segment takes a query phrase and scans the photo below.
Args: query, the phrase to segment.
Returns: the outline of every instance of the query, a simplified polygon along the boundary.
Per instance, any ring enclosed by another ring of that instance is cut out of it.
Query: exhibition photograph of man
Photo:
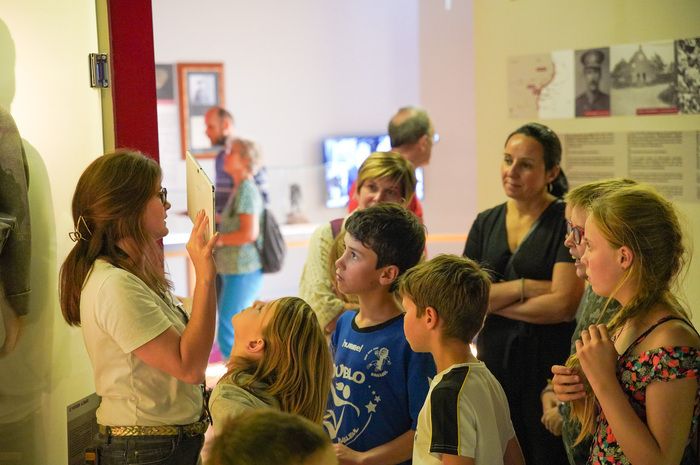
[[[575,102],[575,114],[577,117],[586,116],[610,116],[610,99],[609,94],[602,91],[601,87],[602,82],[607,85],[607,80],[603,78],[604,65],[607,65],[607,49],[590,49],[582,52],[580,58],[582,73],[579,74],[581,81],[577,80],[577,90],[584,88],[583,92],[578,95]],[[607,79],[608,74],[606,71],[605,75]]]

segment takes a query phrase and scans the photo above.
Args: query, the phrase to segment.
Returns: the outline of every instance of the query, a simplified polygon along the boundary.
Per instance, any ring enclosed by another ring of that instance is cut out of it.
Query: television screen
[[[349,189],[355,180],[360,166],[371,153],[378,151],[389,151],[391,147],[388,135],[376,135],[372,136],[342,136],[327,138],[323,140],[323,157],[325,172],[326,191],[327,195],[326,206],[332,208],[346,206],[349,200]],[[416,175],[417,181],[416,194],[421,201],[424,197],[423,180],[423,172],[421,168],[416,168]]]

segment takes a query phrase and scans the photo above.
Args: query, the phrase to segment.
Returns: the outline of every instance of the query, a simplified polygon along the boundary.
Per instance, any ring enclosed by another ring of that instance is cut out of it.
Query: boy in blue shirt
[[[482,328],[488,304],[490,285],[489,276],[472,260],[452,255],[441,255],[410,270],[400,279],[399,290],[406,313],[404,320],[405,335],[412,349],[418,352],[431,352],[439,372],[432,381],[429,393],[419,416],[413,455],[413,465],[461,465],[486,464],[524,465],[524,459],[512,425],[507,399],[500,384],[486,366],[471,353],[469,343]]]
[[[413,353],[403,333],[404,312],[394,294],[398,277],[420,261],[425,247],[425,230],[415,215],[396,204],[384,203],[355,212],[345,223],[345,251],[336,263],[336,279],[339,292],[358,295],[359,311],[342,313],[331,339],[335,370],[327,411],[323,423],[335,445],[336,453],[341,463],[410,464],[417,418],[429,387],[429,378],[435,375],[435,367],[430,355]]]

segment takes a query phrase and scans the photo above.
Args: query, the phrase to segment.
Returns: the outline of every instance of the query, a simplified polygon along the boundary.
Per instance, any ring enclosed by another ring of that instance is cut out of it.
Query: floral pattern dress
[[[617,375],[621,385],[633,408],[639,417],[646,422],[646,389],[649,384],[656,381],[668,381],[685,378],[698,378],[700,374],[700,352],[696,348],[684,346],[655,348],[638,355],[629,353],[658,325],[677,317],[667,317],[662,319],[644,333],[618,358]],[[630,465],[629,460],[618,443],[604,413],[600,411],[598,415],[595,435],[588,463],[594,465]],[[697,427],[700,414],[700,382],[696,395],[690,438]]]

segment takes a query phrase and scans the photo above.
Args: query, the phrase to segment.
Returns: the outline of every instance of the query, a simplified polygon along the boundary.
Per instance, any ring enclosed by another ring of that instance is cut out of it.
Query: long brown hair
[[[253,391],[253,384],[261,382],[269,386],[265,392],[278,400],[282,411],[301,415],[317,423],[321,422],[330,390],[330,385],[333,371],[330,351],[315,314],[309,305],[303,300],[297,297],[284,297],[266,304],[274,313],[265,327],[262,336],[266,344],[261,360],[253,360],[240,357],[232,357],[228,365],[229,371],[219,382],[228,382]],[[250,376],[246,377],[238,376],[245,373]]]
[[[688,318],[688,314],[672,292],[673,288],[686,264],[689,255],[684,243],[681,226],[674,206],[648,185],[640,184],[617,188],[593,201],[590,217],[613,248],[625,246],[632,250],[634,257],[632,264],[609,297],[606,308],[617,292],[626,282],[631,282],[637,291],[633,298],[618,310],[607,325],[610,335],[622,329],[627,321],[645,316],[656,304],[662,304],[678,315]],[[595,420],[595,396],[589,387],[586,398],[572,404],[572,414],[582,425],[581,432],[577,438],[577,444],[593,431]],[[581,368],[577,357],[573,354],[567,362],[567,366]]]
[[[169,284],[164,275],[162,249],[143,228],[143,216],[147,203],[156,193],[161,177],[161,170],[156,162],[137,151],[123,149],[98,157],[85,170],[78,181],[72,203],[72,213],[75,230],[75,244],[60,269],[60,301],[62,313],[67,324],[80,326],[80,305],[81,293],[84,282],[96,259],[100,258],[137,276],[150,288],[161,295],[168,290]],[[131,255],[117,244],[124,239],[128,239],[133,248]]]

